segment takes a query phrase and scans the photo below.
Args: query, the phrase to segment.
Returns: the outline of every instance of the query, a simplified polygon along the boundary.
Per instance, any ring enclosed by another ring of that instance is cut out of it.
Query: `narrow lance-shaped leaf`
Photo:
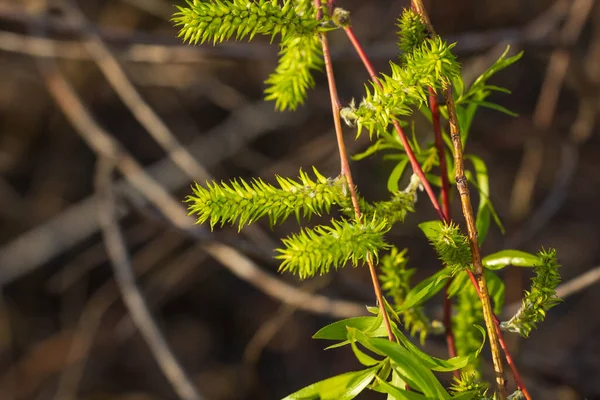
[[[305,400],[309,399],[330,400],[351,400],[357,396],[372,382],[376,375],[377,371],[377,367],[373,367],[365,370],[346,373],[317,382],[306,387],[296,392],[285,397],[283,400]]]
[[[504,250],[485,256],[482,260],[483,266],[491,270],[498,270],[510,265],[521,267],[532,267],[539,264],[541,260],[538,256],[525,252],[517,250]]]

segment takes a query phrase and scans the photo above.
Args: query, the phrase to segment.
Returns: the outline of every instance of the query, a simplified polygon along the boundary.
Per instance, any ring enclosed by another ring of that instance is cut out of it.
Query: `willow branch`
[[[357,223],[361,223],[361,213],[349,163],[343,136],[340,114],[340,102],[338,96],[329,48],[327,38],[325,34],[321,34],[321,41],[330,95],[333,118],[341,165],[341,174],[344,175],[347,181]],[[389,340],[394,341],[394,337],[385,304],[381,287],[377,275],[373,259],[369,253],[366,258],[375,294],[381,314],[385,325]],[[319,0],[315,0],[315,6],[318,10],[317,18],[322,18],[322,10]]]
[[[450,200],[450,188],[446,163],[445,150],[440,122],[440,116],[439,105],[437,101],[437,95],[433,88],[429,87],[429,105],[432,117],[432,121],[435,137],[435,144],[440,165],[440,174],[442,186],[441,190],[443,211],[448,221],[451,220]],[[444,306],[443,323],[445,330],[446,341],[449,355],[451,358],[457,355],[451,318],[452,309],[452,305],[448,290],[453,280],[449,278],[444,290]],[[454,369],[453,374],[456,378],[460,378],[460,371]]]

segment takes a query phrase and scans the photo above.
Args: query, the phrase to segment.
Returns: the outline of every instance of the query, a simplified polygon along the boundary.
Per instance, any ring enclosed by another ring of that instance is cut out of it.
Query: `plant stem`
[[[463,152],[461,138],[452,93],[452,89],[449,84],[445,91],[450,127],[450,133],[454,149],[455,171],[455,177],[458,191],[460,195],[462,208],[465,219],[472,254],[473,268],[473,274],[479,290],[483,311],[484,319],[488,334],[494,368],[496,375],[497,392],[501,399],[506,399],[506,380],[504,374],[502,360],[499,346],[498,333],[495,326],[491,303],[488,291],[481,258],[474,216],[471,203],[467,179],[464,172]]]
[[[510,354],[508,348],[501,332],[500,326],[500,322],[496,315],[493,315],[494,324],[498,333],[498,339],[501,347],[505,354],[505,357],[515,380],[516,385],[517,389],[521,391],[524,395],[527,400],[532,400],[532,398],[523,382],[523,381],[511,355]],[[479,290],[475,276],[470,270],[467,270],[469,277],[475,288],[480,299],[481,299],[481,294]]]
[[[337,91],[328,42],[326,35],[322,33],[321,41],[326,72],[329,88],[333,118],[340,158],[341,166],[341,174],[346,178],[357,222],[361,224],[361,213],[349,163],[343,136],[340,114],[340,103]],[[366,258],[377,302],[385,325],[389,340],[393,341],[395,340],[386,308],[381,287],[377,275],[372,257],[369,253]],[[319,0],[315,0],[315,6],[319,10],[316,18],[320,19],[322,15]]]
[[[437,95],[433,88],[429,87],[429,103],[432,116],[432,120],[435,137],[435,144],[440,165],[440,174],[442,186],[441,192],[442,198],[442,209],[447,220],[451,220],[450,199],[450,188],[445,153],[445,149],[441,131],[439,107],[437,100]]]
[[[432,121],[435,137],[435,144],[440,165],[440,174],[442,186],[441,190],[443,211],[447,221],[451,221],[450,196],[450,188],[447,170],[445,151],[440,123],[440,117],[439,106],[437,100],[437,95],[433,88],[429,87],[429,104],[432,116]],[[447,281],[444,291],[444,310],[443,321],[448,351],[450,358],[457,356],[451,318],[452,306],[451,300],[448,294],[448,290],[452,282],[452,278]],[[453,376],[460,379],[460,370],[453,370]]]

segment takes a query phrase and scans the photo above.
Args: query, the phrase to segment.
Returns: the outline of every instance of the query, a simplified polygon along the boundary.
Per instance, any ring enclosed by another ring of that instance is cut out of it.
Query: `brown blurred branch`
[[[147,343],[161,369],[180,398],[187,400],[199,400],[203,398],[191,382],[171,351],[167,343],[154,320],[137,285],[122,234],[115,216],[115,200],[112,187],[112,172],[115,160],[101,156],[98,161],[95,183],[96,189],[101,199],[98,209],[98,217],[102,230],[107,252],[111,261],[115,278],[118,285],[124,302],[137,328]]]
[[[541,137],[551,126],[556,110],[558,100],[569,65],[572,51],[562,47],[555,50],[550,58],[533,117],[534,126],[539,130],[538,134],[533,136],[528,139],[520,168],[516,176],[511,198],[511,218],[516,221],[520,220],[530,211],[534,187],[542,166],[543,144]],[[565,24],[560,33],[560,45],[565,46],[571,46],[576,43],[596,1],[592,0],[574,0],[570,7],[570,11]]]

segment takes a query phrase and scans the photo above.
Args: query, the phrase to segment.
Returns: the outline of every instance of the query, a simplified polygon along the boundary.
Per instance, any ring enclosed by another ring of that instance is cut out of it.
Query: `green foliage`
[[[503,250],[484,257],[482,261],[483,266],[491,270],[498,270],[510,265],[521,267],[532,267],[541,263],[540,257],[518,250]]]
[[[478,242],[481,246],[485,240],[489,227],[490,221],[490,217],[492,217],[497,225],[504,234],[504,229],[500,220],[499,219],[489,198],[489,181],[487,167],[485,163],[481,158],[474,155],[468,155],[463,158],[472,162],[474,168],[476,187],[479,193],[479,201],[476,219],[476,227],[478,234]],[[469,178],[472,174],[468,174]],[[471,183],[473,183],[471,178]]]
[[[279,188],[266,183],[259,178],[248,183],[242,178],[225,183],[207,183],[206,188],[197,184],[193,189],[193,195],[187,198],[190,214],[198,215],[198,223],[210,222],[211,228],[218,224],[223,225],[228,222],[233,224],[237,223],[239,229],[265,216],[269,217],[272,226],[288,218],[291,214],[295,214],[299,221],[300,216],[307,217],[313,214],[319,215],[324,211],[329,212],[332,205],[346,202],[345,179],[328,179],[313,168],[316,179],[311,179],[306,172],[300,171],[299,181],[276,176]]]
[[[371,382],[375,378],[377,371],[377,367],[364,370],[345,373],[310,385],[296,392],[285,397],[283,400],[304,400],[308,399],[333,400],[349,400],[354,398],[364,390]]]
[[[493,103],[487,102],[485,99],[490,96],[493,92],[510,93],[507,89],[488,84],[487,82],[493,75],[518,61],[522,57],[523,51],[512,57],[506,57],[510,49],[508,46],[504,52],[495,63],[476,79],[474,83],[466,90],[462,78],[458,78],[453,81],[454,85],[457,90],[457,97],[455,102],[463,146],[466,142],[474,116],[480,106],[491,108],[509,115],[516,115],[503,107]]]
[[[471,251],[468,237],[463,234],[457,224],[452,223],[448,224],[438,221],[432,221],[419,224],[419,226],[426,236],[444,264],[456,271],[465,268],[471,264]]]
[[[323,64],[321,44],[318,36],[300,36],[287,39],[281,43],[280,57],[275,72],[271,74],[265,82],[268,86],[265,90],[265,100],[274,100],[277,109],[282,110],[294,110],[305,101],[308,89],[314,86],[314,79],[311,73],[312,70],[320,70]]]
[[[501,323],[501,327],[506,330],[517,333],[524,337],[528,337],[532,329],[536,328],[537,323],[541,322],[545,319],[546,311],[560,303],[561,299],[557,297],[555,289],[561,280],[558,271],[561,266],[556,257],[556,251],[553,249],[548,251],[541,251],[538,255],[540,262],[534,266],[534,271],[535,275],[532,279],[532,283],[530,291],[526,291],[521,307],[515,315],[508,321]]]
[[[407,265],[408,259],[406,255],[407,250],[399,251],[396,247],[392,247],[391,251],[382,257],[380,265],[381,271],[380,277],[382,288],[393,299],[395,307],[399,308],[403,305],[410,290],[410,281],[416,270],[415,268],[407,269]],[[431,323],[421,306],[416,306],[407,309],[401,312],[403,319],[404,328],[409,331],[412,336],[419,335],[420,342],[423,344],[431,328]]]
[[[301,13],[293,6],[294,2],[290,0],[285,1],[280,6],[276,0],[262,0],[254,1],[240,0],[226,1],[214,0],[204,1],[188,1],[188,7],[178,7],[179,11],[174,15],[173,20],[176,26],[181,26],[179,36],[186,42],[196,44],[211,41],[215,44],[228,40],[235,34],[235,39],[240,40],[248,36],[250,40],[257,34],[271,36],[271,41],[279,34],[284,41],[299,36],[314,35],[322,30],[320,22],[310,13]]]
[[[290,271],[301,279],[328,273],[332,266],[336,269],[343,267],[350,260],[354,266],[370,257],[377,261],[379,251],[389,247],[382,237],[389,229],[388,225],[385,220],[376,221],[372,220],[359,224],[346,221],[338,221],[332,220],[332,226],[318,226],[312,229],[306,228],[299,233],[283,239],[284,249],[278,249],[279,254],[276,258],[282,260],[280,272]]]

